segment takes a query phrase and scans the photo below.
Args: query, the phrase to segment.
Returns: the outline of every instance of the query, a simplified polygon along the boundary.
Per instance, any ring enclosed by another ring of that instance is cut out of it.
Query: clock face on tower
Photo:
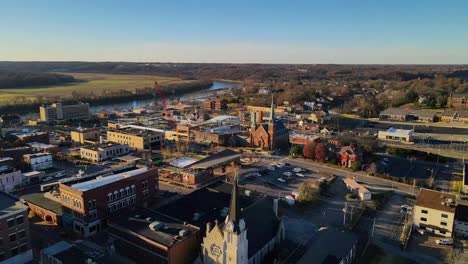
[[[214,244],[212,244],[210,248],[212,254],[216,256],[220,256],[222,254],[222,250],[221,249],[218,245]]]

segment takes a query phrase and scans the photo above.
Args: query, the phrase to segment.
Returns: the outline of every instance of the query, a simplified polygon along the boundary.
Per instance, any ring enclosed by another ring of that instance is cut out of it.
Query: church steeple
[[[273,119],[275,119],[274,114],[274,97],[272,93],[271,109],[270,112],[270,121],[268,121],[272,124],[273,124],[275,120]]]
[[[239,233],[240,231],[239,225],[241,217],[241,213],[240,206],[238,199],[238,190],[237,179],[234,179],[233,183],[232,195],[231,193],[230,209],[228,219],[227,219],[229,224],[232,220],[233,227],[232,225],[232,232],[235,233]]]
[[[252,122],[251,126],[254,127],[256,127],[256,113],[257,112],[253,111],[251,113],[251,118]]]

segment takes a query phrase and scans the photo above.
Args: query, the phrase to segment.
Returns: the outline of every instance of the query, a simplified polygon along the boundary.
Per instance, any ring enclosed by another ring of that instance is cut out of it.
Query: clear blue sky
[[[160,0],[29,0],[1,0],[0,5],[0,60],[63,60],[96,61],[163,61],[186,62],[248,62],[273,63],[468,63],[468,0],[368,0],[244,1],[202,0],[196,1]]]

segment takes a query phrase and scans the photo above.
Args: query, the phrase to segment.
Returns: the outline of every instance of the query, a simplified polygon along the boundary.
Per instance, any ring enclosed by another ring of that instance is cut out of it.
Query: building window
[[[12,234],[8,236],[10,237],[9,238],[10,242],[12,242],[16,241],[16,234]]]
[[[18,233],[18,238],[20,239],[26,237],[26,232],[27,231],[23,230],[19,232]]]
[[[428,214],[428,211],[426,210],[421,210],[421,213],[424,214]]]
[[[15,220],[13,219],[11,219],[7,221],[8,227],[9,228],[13,227],[14,225],[15,227]]]
[[[19,225],[24,223],[24,221],[23,216],[20,216],[16,218],[16,224]]]
[[[426,222],[427,220],[427,218],[421,217],[420,220]]]
[[[444,222],[439,223],[442,225],[440,226],[447,226],[447,224],[448,223]]]
[[[448,215],[446,214],[441,214],[441,217],[444,218],[448,218]]]
[[[440,232],[439,230],[440,234],[446,234],[446,231],[441,230]]]

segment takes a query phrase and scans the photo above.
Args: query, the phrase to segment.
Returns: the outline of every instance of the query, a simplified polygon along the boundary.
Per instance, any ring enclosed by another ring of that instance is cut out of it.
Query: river
[[[104,110],[138,108],[155,103],[159,103],[159,98],[150,98],[146,99],[139,99],[131,101],[119,103],[106,104],[94,105],[90,106],[91,113],[95,113]],[[237,87],[241,86],[241,83],[216,81],[213,81],[212,86],[207,89],[191,93],[184,94],[180,96],[165,95],[165,99],[169,102],[177,100],[188,100],[196,98],[204,95],[208,92],[229,88]]]

